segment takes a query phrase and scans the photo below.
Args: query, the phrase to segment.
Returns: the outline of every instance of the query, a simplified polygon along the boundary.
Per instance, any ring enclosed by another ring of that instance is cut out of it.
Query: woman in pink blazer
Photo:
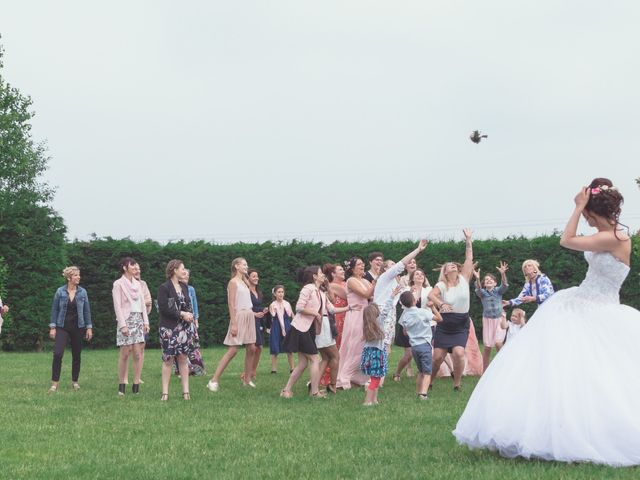
[[[306,368],[310,363],[310,375],[309,392],[312,397],[326,397],[325,393],[319,391],[320,369],[321,360],[315,342],[315,335],[321,331],[324,316],[330,313],[339,313],[347,311],[351,307],[335,307],[327,298],[325,293],[318,288],[327,280],[320,266],[311,266],[304,269],[301,276],[303,286],[296,304],[296,313],[284,341],[285,351],[298,352],[298,363],[291,374],[286,386],[281,392],[282,397],[290,399],[293,395],[292,388]]]
[[[120,350],[118,366],[119,378],[118,396],[124,396],[128,374],[129,359],[133,353],[134,377],[132,391],[135,395],[139,393],[141,370],[142,371],[145,336],[149,331],[149,322],[147,308],[145,304],[144,292],[141,282],[136,278],[139,274],[139,265],[132,257],[125,257],[120,262],[121,277],[113,283],[112,296],[117,323],[116,342]]]

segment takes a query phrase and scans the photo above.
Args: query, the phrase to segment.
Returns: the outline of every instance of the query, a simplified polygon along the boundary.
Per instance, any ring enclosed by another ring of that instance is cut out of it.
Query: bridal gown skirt
[[[488,448],[508,457],[538,458],[568,462],[590,462],[615,466],[640,465],[640,376],[637,371],[640,360],[640,312],[628,306],[600,300],[597,295],[587,295],[577,287],[558,292],[540,306],[530,322],[497,355],[477,385],[453,433],[459,442],[473,448]]]

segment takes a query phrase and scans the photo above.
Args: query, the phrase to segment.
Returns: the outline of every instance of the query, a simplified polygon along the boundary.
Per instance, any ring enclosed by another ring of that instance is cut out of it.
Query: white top
[[[511,339],[520,332],[524,325],[516,324],[512,323],[511,321],[507,321],[508,328],[507,332],[506,341],[508,341]]]
[[[251,299],[251,294],[249,289],[247,285],[242,281],[234,280],[237,286],[236,295],[236,303],[235,307],[237,311],[247,310],[251,310],[253,306]]]
[[[404,271],[405,267],[403,263],[399,261],[378,277],[375,287],[373,300],[381,310],[387,300],[390,297],[393,290],[398,285],[397,276]],[[399,296],[398,294],[394,300],[394,305],[398,300]]]
[[[444,282],[437,282],[436,287],[440,290],[442,301],[445,303],[452,306],[452,312],[457,313],[468,313],[470,306],[470,292],[469,285],[465,278],[461,275],[458,275],[458,284],[453,287],[447,288]]]
[[[137,300],[133,300],[127,293],[130,302],[131,308],[130,312],[133,313],[142,313],[144,305],[143,304],[143,297],[141,292]]]

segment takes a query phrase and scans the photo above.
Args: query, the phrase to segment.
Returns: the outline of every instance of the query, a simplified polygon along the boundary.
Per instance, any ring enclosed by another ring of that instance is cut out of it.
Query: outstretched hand
[[[466,228],[462,230],[466,240],[470,240],[472,237],[473,230],[469,228]]]
[[[591,189],[588,187],[583,187],[577,194],[574,199],[577,208],[584,209],[588,202],[591,194]]]
[[[501,274],[505,274],[508,269],[508,265],[506,262],[500,261],[500,265],[497,267],[496,268]]]
[[[475,278],[478,280],[480,279],[480,269],[474,269],[473,273]]]
[[[428,240],[426,239],[421,239],[418,246],[418,250],[421,252],[426,248],[428,244]]]

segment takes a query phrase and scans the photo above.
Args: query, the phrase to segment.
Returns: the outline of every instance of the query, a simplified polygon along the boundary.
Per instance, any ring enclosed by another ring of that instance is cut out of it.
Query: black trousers
[[[61,372],[62,360],[66,346],[70,340],[72,352],[72,382],[77,382],[79,377],[81,362],[82,341],[85,334],[85,329],[75,327],[65,328],[56,328],[55,346],[53,355],[52,374],[52,381],[59,382]]]

